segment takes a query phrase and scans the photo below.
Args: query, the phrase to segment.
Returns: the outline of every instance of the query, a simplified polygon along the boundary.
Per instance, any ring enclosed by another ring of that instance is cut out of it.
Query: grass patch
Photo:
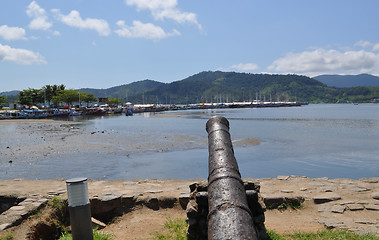
[[[301,209],[303,208],[303,204],[301,202],[297,201],[287,201],[289,202],[285,202],[276,207],[276,209],[280,210],[282,211],[287,209],[290,208],[294,210]],[[271,206],[272,207],[267,209],[275,209]]]
[[[278,234],[272,231],[268,231],[269,240],[379,240],[379,237],[376,236],[372,234],[368,234],[360,235],[352,232],[336,230],[323,230],[315,233],[306,233],[284,234]]]
[[[280,204],[277,208],[277,209],[282,211],[283,210],[287,209],[288,207],[289,206],[285,203]]]
[[[11,233],[7,234],[6,236],[0,237],[0,240],[13,240],[14,239],[14,235]]]
[[[31,218],[40,218],[42,215],[42,211],[43,210],[39,209],[35,211],[34,211],[32,215],[28,217]]]
[[[303,204],[299,201],[297,201],[289,200],[288,203],[289,207],[295,210],[297,209],[301,209],[303,208]]]
[[[49,203],[49,205],[53,210],[54,208],[54,214],[51,216],[50,220],[55,221],[57,225],[58,225],[63,229],[70,225],[69,218],[68,204],[67,200],[65,200],[59,197],[56,196],[55,195]]]
[[[93,232],[93,236],[94,240],[112,240],[114,239],[112,235],[110,234],[102,233],[96,229],[94,229]],[[61,235],[61,237],[57,240],[72,240],[72,234],[67,232],[66,232]]]
[[[315,233],[305,233],[283,234],[279,234],[273,231],[269,230],[267,232],[268,236],[268,240],[379,240],[379,237],[372,234],[366,234],[362,235],[355,233],[346,231],[336,230],[325,230],[319,231]],[[168,231],[168,233],[157,233],[153,234],[153,238],[150,240],[188,240],[186,233],[188,225],[184,219],[173,219],[175,220],[169,218],[165,224],[165,227]]]
[[[278,234],[271,230],[267,230],[268,240],[282,240],[285,238],[283,238]]]
[[[153,234],[153,236],[152,240],[186,240],[187,238],[186,232],[187,232],[188,225],[185,219],[172,219],[168,218],[164,226],[168,231],[168,233],[157,233]]]

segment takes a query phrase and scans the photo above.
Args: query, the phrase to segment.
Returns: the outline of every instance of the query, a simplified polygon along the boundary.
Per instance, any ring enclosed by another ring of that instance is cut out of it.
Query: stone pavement
[[[260,191],[268,211],[275,212],[271,208],[281,208],[284,217],[294,211],[300,216],[304,213],[302,217],[307,218],[315,224],[322,224],[328,228],[337,228],[362,233],[370,232],[379,235],[379,178],[362,179],[356,180],[344,179],[311,178],[295,176],[280,176],[276,178],[250,179],[243,179],[249,181],[254,181],[260,183]],[[171,207],[176,204],[180,204],[184,210],[189,197],[189,185],[195,182],[207,181],[203,179],[189,180],[164,180],[149,179],[145,180],[116,180],[112,181],[88,180],[90,202],[102,207],[104,211],[112,211],[121,207],[118,203],[127,203],[133,205],[143,204],[153,209],[161,207]],[[64,179],[36,180],[14,179],[16,180],[0,180],[0,231],[7,228],[21,224],[26,218],[45,206],[48,200],[54,196],[59,196],[67,199],[66,186]],[[301,202],[301,208],[297,210],[291,210],[291,204]]]
[[[45,205],[48,201],[48,199],[40,196],[41,195],[36,195],[38,196],[31,196],[21,201],[21,202],[16,205],[12,206],[1,214],[0,217],[0,231],[13,226],[17,226],[19,224],[24,220],[31,215],[35,213]]]
[[[288,199],[296,199],[304,203],[302,208],[311,210],[313,221],[324,225],[328,228],[337,228],[362,233],[373,233],[379,235],[379,178],[363,179],[356,180],[348,179],[333,179],[321,178],[315,179],[296,176],[280,176],[275,179],[259,179],[261,186],[261,192],[267,207],[274,202],[277,206],[288,203]]]

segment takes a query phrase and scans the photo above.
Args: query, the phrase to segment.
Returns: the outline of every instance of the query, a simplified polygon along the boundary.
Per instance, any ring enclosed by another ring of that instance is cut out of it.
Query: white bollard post
[[[72,235],[72,240],[93,240],[93,234],[91,218],[90,204],[88,194],[88,187],[87,178],[75,178],[67,180],[66,181],[68,197],[68,204],[69,208],[70,220]]]

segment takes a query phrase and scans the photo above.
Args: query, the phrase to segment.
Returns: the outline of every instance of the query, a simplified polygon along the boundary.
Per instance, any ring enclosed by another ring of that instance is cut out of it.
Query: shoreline
[[[125,114],[126,110],[131,110],[128,116],[133,115],[133,113],[158,112],[184,110],[203,110],[214,109],[237,108],[262,108],[297,107],[309,104],[306,102],[291,102],[287,101],[281,102],[274,102],[252,101],[250,102],[217,103],[202,103],[182,105],[145,104],[141,105],[138,104],[131,107],[101,107],[87,108],[87,107],[76,109],[65,109],[61,108],[57,109],[18,109],[0,110],[0,120],[5,119],[42,119],[58,117],[70,117],[72,112],[78,111],[79,115],[95,115],[100,116],[110,114]]]

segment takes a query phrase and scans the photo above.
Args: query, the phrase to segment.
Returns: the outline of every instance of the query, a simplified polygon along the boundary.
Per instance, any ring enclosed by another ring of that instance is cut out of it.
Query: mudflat
[[[105,127],[97,124],[92,121],[77,122],[69,121],[39,120],[0,120],[0,173],[0,179],[26,178],[31,179],[68,178],[83,176],[93,179],[111,180],[116,179],[157,178],[193,178],[206,177],[207,170],[190,172],[186,170],[187,175],[183,177],[180,173],[175,173],[177,168],[183,169],[187,166],[194,170],[197,165],[192,162],[182,160],[181,156],[192,150],[198,155],[192,158],[205,168],[207,160],[207,140],[206,136],[189,135],[181,132],[158,131],[152,134],[149,130],[144,130],[142,125],[139,129],[131,131],[124,130],[133,127],[127,122],[117,122],[117,127]],[[259,144],[260,140],[252,138],[240,138],[234,142],[234,146],[247,147]]]

